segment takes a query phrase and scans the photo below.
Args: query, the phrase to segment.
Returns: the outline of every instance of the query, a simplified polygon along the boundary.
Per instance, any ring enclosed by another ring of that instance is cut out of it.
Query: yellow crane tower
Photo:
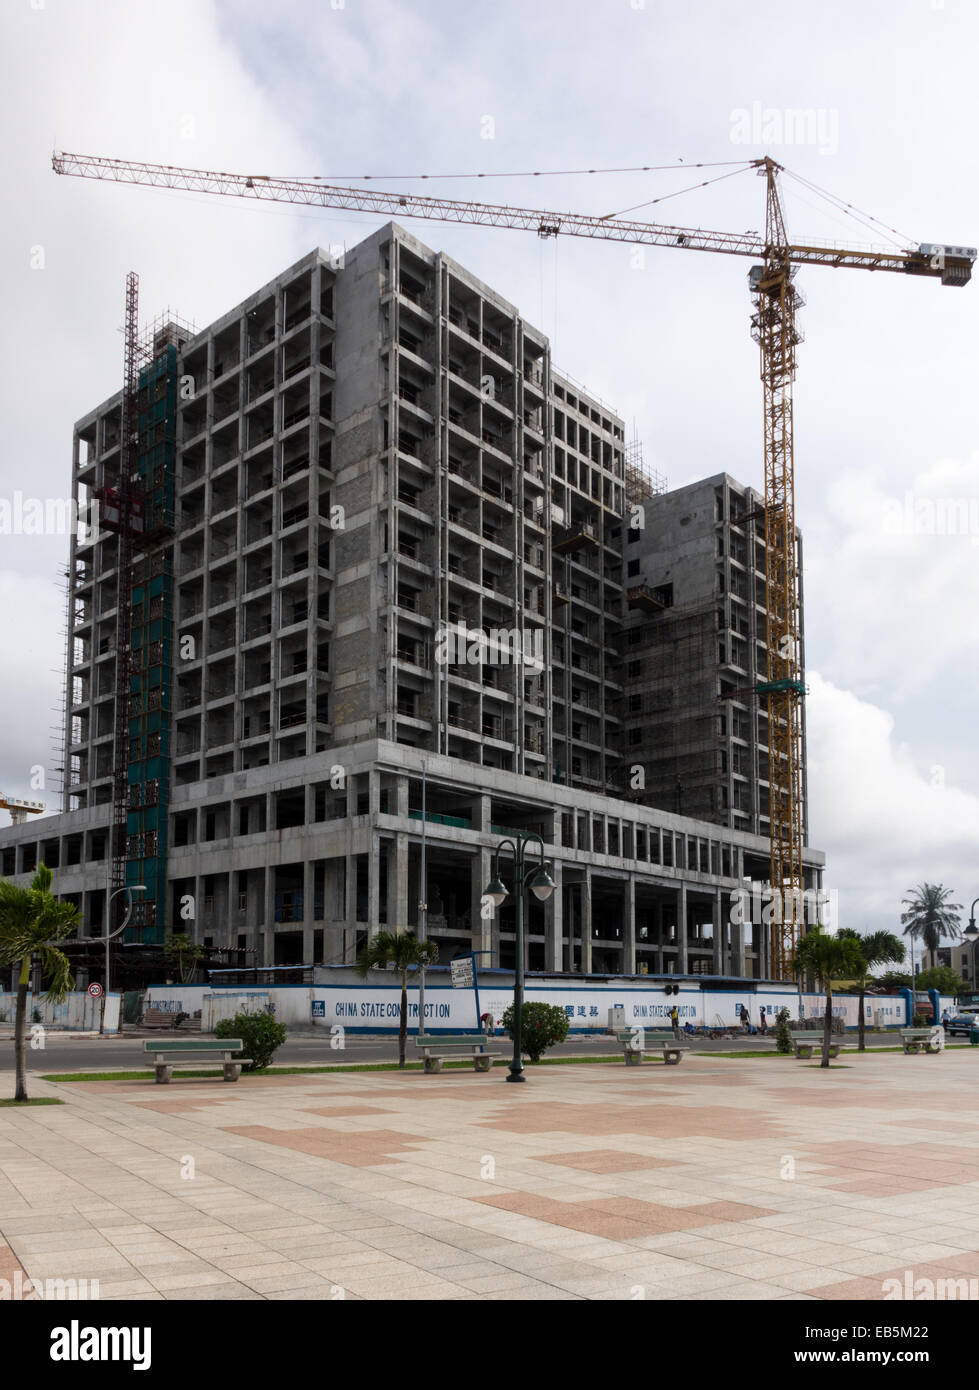
[[[791,964],[800,927],[803,898],[803,840],[801,701],[805,691],[800,664],[798,574],[794,496],[792,388],[796,370],[796,312],[803,302],[793,282],[798,265],[813,265],[891,272],[939,279],[943,285],[964,286],[970,279],[977,252],[974,247],[924,243],[905,249],[826,243],[794,244],[788,239],[778,179],[783,167],[769,157],[745,162],[766,179],[766,222],[763,240],[755,233],[735,234],[636,221],[615,214],[602,217],[341,186],[320,180],[237,174],[56,152],[51,163],[58,174],[195,192],[530,231],[544,237],[563,235],[736,255],[759,260],[748,275],[752,294],[752,335],[759,345],[763,388],[768,679],[754,688],[767,702],[769,717],[770,879],[773,895],[772,972],[775,979],[792,978]]]

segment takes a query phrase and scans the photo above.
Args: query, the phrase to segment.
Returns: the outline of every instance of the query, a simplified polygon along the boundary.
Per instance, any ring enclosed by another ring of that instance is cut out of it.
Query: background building
[[[768,875],[761,727],[748,699],[717,708],[725,686],[752,682],[761,619],[735,583],[764,584],[736,544],[757,549],[757,524],[732,514],[748,497],[726,476],[648,502],[649,522],[623,570],[627,503],[650,498],[648,482],[626,464],[622,420],[552,368],[548,340],[470,273],[390,223],[337,261],[316,250],[198,334],[171,320],[154,328],[140,380],[137,459],[145,503],[143,538],[136,542],[131,603],[119,605],[120,536],[72,541],[63,815],[0,833],[3,874],[28,874],[41,858],[56,870],[56,890],[80,903],[86,940],[101,935],[113,882],[147,885],[120,966],[135,981],[159,975],[159,947],[167,931],[192,930],[215,964],[349,962],[372,927],[415,925],[419,898],[422,771],[427,781],[428,929],[444,950],[488,950],[499,965],[513,965],[512,907],[484,921],[479,904],[500,836],[541,834],[560,891],[531,910],[526,960],[530,969],[766,975],[767,929],[729,923],[730,893]],[[107,516],[120,473],[120,395],[87,414],[75,428],[72,487],[80,505],[98,497]],[[687,605],[706,607],[709,627],[669,705],[660,623],[677,621]],[[125,767],[126,862],[113,865],[111,830],[121,765]],[[715,756],[709,776],[678,760],[687,725],[705,720],[696,753]],[[628,770],[637,760],[651,769],[645,805],[635,805]],[[693,549],[672,534],[675,506],[695,516]],[[101,972],[101,952],[83,942],[74,948],[81,971]],[[119,700],[119,647],[131,645],[126,701]],[[807,853],[807,886],[817,886],[823,859]],[[461,639],[447,661],[441,644],[447,630]],[[483,660],[472,660],[471,634],[481,634]],[[682,781],[676,804],[669,799],[674,765]]]
[[[755,695],[755,685],[768,679],[764,498],[723,473],[663,495],[655,495],[643,504],[643,526],[626,531],[625,573],[628,613],[625,635],[625,730],[627,758],[644,766],[647,784],[639,796],[647,804],[768,837],[770,830],[768,703]],[[802,702],[803,794],[803,840],[808,840],[806,783],[805,706]],[[797,536],[800,589],[800,670],[805,671],[804,625],[801,603],[801,536]]]

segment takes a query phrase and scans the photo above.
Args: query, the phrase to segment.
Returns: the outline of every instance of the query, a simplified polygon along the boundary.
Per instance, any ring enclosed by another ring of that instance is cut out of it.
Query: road
[[[27,1051],[28,1071],[39,1073],[140,1069],[144,1063],[143,1041],[150,1036],[164,1042],[173,1034],[156,1030],[117,1038],[69,1037],[48,1030],[43,1049]],[[397,1062],[398,1037],[376,1037],[347,1034],[344,1049],[331,1049],[328,1037],[291,1036],[276,1053],[275,1064],[302,1066],[336,1065],[346,1062]],[[547,1056],[586,1056],[619,1053],[614,1040],[606,1036],[586,1037],[578,1036],[551,1050]],[[774,1041],[770,1037],[729,1040],[696,1040],[693,1045],[697,1051],[722,1051],[735,1049],[772,1050]],[[0,1036],[0,1071],[14,1069],[13,1042]],[[510,1055],[510,1039],[499,1035],[493,1041],[502,1058]],[[409,1034],[408,1057],[412,1061],[416,1053]],[[181,1033],[180,1038],[195,1036]]]

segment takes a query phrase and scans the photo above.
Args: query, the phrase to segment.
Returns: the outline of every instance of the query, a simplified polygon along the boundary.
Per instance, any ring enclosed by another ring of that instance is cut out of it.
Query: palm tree
[[[961,935],[958,914],[963,906],[946,901],[953,890],[946,890],[940,885],[922,883],[914,890],[912,896],[902,899],[908,910],[901,914],[901,921],[904,926],[904,934],[921,940],[925,949],[934,952],[938,951],[943,935],[957,941]]]
[[[794,958],[795,973],[810,975],[821,981],[826,993],[824,1030],[821,1067],[828,1068],[830,1059],[833,988],[833,979],[854,979],[862,969],[862,958],[859,948],[853,940],[839,935],[829,935],[821,926],[817,926],[797,943]]]
[[[43,864],[38,867],[30,888],[20,888],[8,880],[0,879],[0,966],[19,966],[15,1024],[15,1100],[27,1102],[25,1047],[27,993],[33,957],[39,957],[42,979],[49,983],[46,997],[59,1001],[72,987],[74,982],[68,959],[55,943],[67,937],[77,928],[80,917],[78,908],[72,903],[58,901],[51,892],[52,873],[49,867]]]
[[[859,948],[862,966],[859,977],[859,1031],[858,1051],[865,1051],[865,992],[874,967],[883,964],[902,963],[905,957],[905,947],[893,933],[882,930],[863,936],[849,928],[839,928],[836,938],[854,941]]]
[[[409,970],[433,963],[438,959],[438,947],[436,942],[419,942],[414,932],[394,933],[383,931],[377,933],[358,954],[356,966],[361,976],[366,978],[371,969],[383,969],[391,962],[401,973],[401,996],[399,1042],[399,1068],[405,1068],[407,1029],[407,978]],[[420,1019],[418,1032],[423,1031],[424,1021]]]

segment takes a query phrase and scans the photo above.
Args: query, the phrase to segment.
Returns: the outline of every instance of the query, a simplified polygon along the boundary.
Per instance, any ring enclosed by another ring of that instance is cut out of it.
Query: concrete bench
[[[919,1053],[937,1053],[943,1051],[943,1037],[940,1024],[934,1027],[901,1029],[900,1033],[904,1054]]]
[[[796,1059],[810,1059],[815,1048],[821,1053],[823,1044],[823,1031],[810,1030],[801,1032],[795,1031],[789,1033],[795,1052]],[[840,1042],[830,1040],[829,1055],[832,1059],[838,1056],[840,1049]]]
[[[195,1066],[201,1066],[200,1059],[223,1068],[223,1078],[225,1082],[236,1082],[239,1078],[242,1066],[251,1060],[243,1058],[234,1059],[234,1054],[242,1050],[243,1044],[240,1039],[223,1039],[219,1040],[198,1040],[160,1044],[152,1040],[144,1040],[144,1052],[152,1055],[145,1065],[154,1066],[158,1085],[170,1083],[174,1066],[181,1064],[189,1058],[195,1059]]]
[[[616,1035],[618,1041],[623,1048],[626,1065],[637,1065],[642,1063],[645,1051],[661,1051],[665,1065],[680,1064],[682,1053],[690,1050],[689,1046],[678,1043],[672,1032],[658,1031],[647,1031],[639,1027],[629,1030],[619,1031]]]
[[[425,1074],[440,1073],[442,1061],[458,1056],[472,1056],[476,1072],[489,1072],[495,1057],[501,1054],[487,1050],[487,1039],[482,1033],[439,1037],[422,1035],[414,1039],[415,1046],[423,1053]]]

